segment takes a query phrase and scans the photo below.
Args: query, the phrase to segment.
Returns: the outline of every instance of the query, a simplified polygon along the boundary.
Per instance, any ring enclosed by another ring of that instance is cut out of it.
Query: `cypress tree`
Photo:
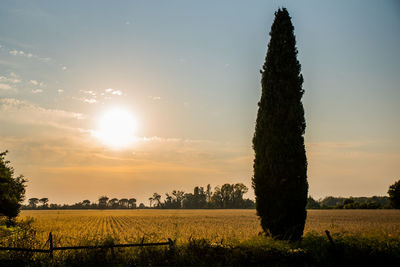
[[[305,124],[304,111],[301,99],[304,92],[302,88],[303,78],[300,72],[301,66],[297,59],[297,51],[293,25],[287,10],[283,8],[275,12],[275,18],[270,33],[270,40],[265,62],[263,66],[261,83],[262,87],[261,99],[258,104],[258,111],[253,142],[253,148],[255,152],[253,186],[255,192],[257,213],[261,220],[261,225],[264,231],[277,239],[292,240],[299,240],[303,233],[305,223],[308,186],[307,179],[307,162],[304,143]]]

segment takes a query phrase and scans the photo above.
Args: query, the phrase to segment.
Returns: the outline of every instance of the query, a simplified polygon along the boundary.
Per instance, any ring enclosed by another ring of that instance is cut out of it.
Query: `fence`
[[[163,246],[168,245],[170,249],[172,249],[174,245],[174,243],[169,237],[167,242],[151,243],[143,243],[143,238],[141,243],[133,244],[113,244],[107,245],[85,246],[78,246],[58,247],[54,247],[52,234],[50,231],[48,241],[45,243],[49,242],[49,249],[36,249],[24,248],[4,247],[0,247],[0,252],[1,250],[16,251],[26,252],[39,253],[49,253],[49,254],[52,259],[53,255],[53,251],[62,250],[66,250],[89,249],[110,249],[114,248],[135,247],[158,246]]]

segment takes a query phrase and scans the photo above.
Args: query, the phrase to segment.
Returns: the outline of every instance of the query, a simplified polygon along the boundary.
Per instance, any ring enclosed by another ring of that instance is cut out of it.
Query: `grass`
[[[146,242],[166,241],[168,237],[176,240],[176,245],[172,250],[164,247],[90,250],[56,252],[53,261],[45,254],[0,253],[0,265],[14,264],[21,265],[62,265],[66,266],[81,265],[113,265],[156,266],[162,265],[183,266],[260,266],[267,264],[271,266],[359,266],[363,265],[368,266],[400,265],[400,211],[392,210],[309,210],[304,238],[301,242],[289,243],[258,235],[261,230],[254,210],[135,210],[91,211],[22,211],[20,219],[34,218],[33,222],[25,222],[17,229],[0,231],[4,235],[0,242],[3,247],[8,241],[17,246],[42,248],[46,241],[50,230],[55,235],[55,246],[74,245],[86,245],[140,242],[144,236]],[[335,243],[333,247],[324,234],[325,229],[330,230]]]
[[[121,243],[131,243],[143,239],[153,242],[164,241],[168,238],[175,239],[179,243],[184,243],[191,239],[205,239],[213,243],[225,243],[236,244],[243,240],[251,239],[262,231],[255,210],[103,210],[70,210],[56,211],[52,210],[46,211],[38,210],[34,211],[22,211],[19,218],[34,218],[34,226],[38,234],[38,239],[43,243],[47,240],[49,232],[53,232],[57,245],[78,245],[89,240],[96,240],[106,237],[110,237]],[[329,230],[333,234],[342,233],[360,236],[374,236],[380,238],[393,237],[400,238],[400,211],[396,210],[309,210],[305,229],[305,233],[316,232],[323,235],[325,230]]]

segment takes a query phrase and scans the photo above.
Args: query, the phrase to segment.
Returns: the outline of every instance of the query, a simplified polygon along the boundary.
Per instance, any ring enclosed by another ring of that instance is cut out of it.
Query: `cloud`
[[[0,90],[6,91],[10,91],[11,90],[16,91],[15,85],[21,82],[21,81],[17,76],[15,73],[12,72],[8,75],[4,76],[0,76]]]
[[[42,89],[33,89],[31,92],[35,94],[40,93],[44,92],[43,91]]]
[[[85,98],[84,97],[83,102],[91,104],[97,103],[97,100],[93,98]]]
[[[29,82],[34,85],[38,85],[40,83],[38,81],[34,80],[30,80]]]
[[[112,88],[108,88],[104,90],[105,94],[117,95],[119,96],[123,95],[122,91],[120,90],[116,90]]]
[[[10,90],[11,88],[12,87],[8,84],[0,83],[0,89],[3,90]]]
[[[26,52],[22,50],[12,49],[13,50],[9,50],[9,54],[15,56],[19,56],[29,58],[33,58],[38,60],[42,62],[47,62],[51,61],[51,58],[45,57],[41,57],[28,52]]]
[[[161,100],[161,97],[159,96],[149,96],[147,97],[154,101]]]
[[[0,82],[9,83],[16,84],[21,82],[21,80],[16,78],[17,77],[12,75],[16,75],[14,73],[10,73],[10,75],[8,75],[12,77],[1,76],[0,77]]]
[[[65,91],[62,89],[58,89],[57,92],[61,94],[62,93]]]
[[[67,68],[68,67],[64,66],[63,65],[62,70],[66,71],[64,70],[67,70]]]
[[[96,96],[96,92],[95,92],[91,90],[80,90],[81,93],[92,96]]]
[[[77,124],[85,118],[83,114],[56,109],[48,109],[29,102],[20,100],[13,98],[0,98],[0,120],[3,126],[4,124],[9,126],[14,124],[25,125],[44,125],[63,129],[70,128],[79,128]],[[11,130],[13,127],[6,127]]]

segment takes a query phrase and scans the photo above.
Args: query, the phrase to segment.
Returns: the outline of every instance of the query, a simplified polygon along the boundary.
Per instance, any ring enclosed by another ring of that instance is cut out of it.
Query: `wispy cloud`
[[[44,92],[43,91],[42,89],[34,89],[30,91],[35,94],[40,93]]]
[[[108,88],[104,90],[105,94],[116,95],[120,96],[124,94],[122,92],[121,90],[117,90],[112,88]]]
[[[0,98],[0,119],[4,126],[6,122],[9,125],[17,124],[22,125],[45,125],[54,127],[59,128],[74,128],[79,129],[78,122],[85,118],[83,114],[56,109],[48,109],[29,102],[20,100],[13,98]]]
[[[81,93],[92,96],[96,96],[96,92],[95,92],[91,90],[80,90]]]
[[[27,58],[31,58],[36,59],[42,62],[50,62],[51,60],[51,58],[47,57],[41,57],[33,54],[29,52],[26,52],[22,50],[12,49],[13,50],[9,50],[9,54],[15,56],[19,56]]]
[[[93,98],[83,98],[83,102],[91,104],[97,103],[97,100]]]
[[[0,89],[3,90],[11,90],[12,89],[10,85],[8,84],[0,83]]]
[[[21,82],[21,80],[17,78],[17,76],[12,71],[8,77],[6,76],[0,76],[0,82],[7,83],[9,83],[16,84]]]
[[[20,83],[21,83],[21,81],[17,75],[14,73],[12,72],[7,75],[4,75],[0,76],[0,90],[7,91],[16,91],[16,90],[15,86]]]
[[[148,96],[148,98],[154,101],[161,100],[161,97],[159,96]]]

